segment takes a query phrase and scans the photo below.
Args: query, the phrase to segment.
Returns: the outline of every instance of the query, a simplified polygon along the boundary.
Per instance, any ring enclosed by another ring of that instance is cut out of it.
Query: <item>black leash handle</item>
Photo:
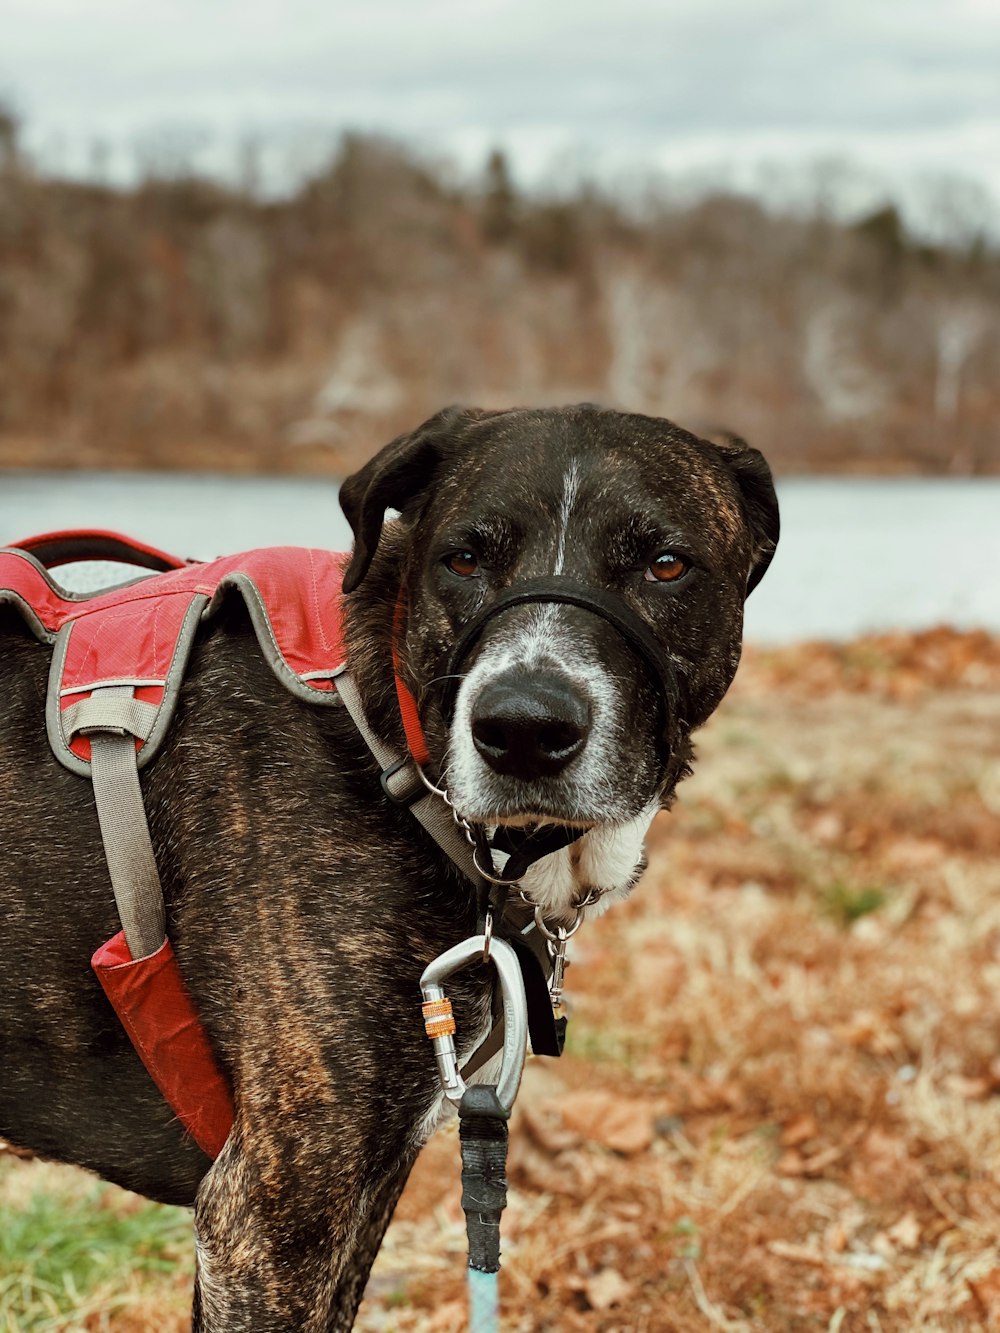
[[[508,1112],[499,1100],[495,1086],[475,1085],[467,1088],[459,1107],[462,1172],[462,1206],[465,1213],[469,1249],[468,1268],[485,1273],[498,1273],[500,1266],[500,1219],[507,1202],[506,1166],[508,1147]]]

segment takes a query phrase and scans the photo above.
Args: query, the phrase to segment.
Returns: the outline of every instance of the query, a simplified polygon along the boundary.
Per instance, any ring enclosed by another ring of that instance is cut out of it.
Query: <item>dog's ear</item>
[[[727,433],[711,438],[711,442],[721,455],[740,488],[746,517],[753,541],[753,554],[746,587],[747,597],[762,579],[774,555],[780,532],[779,507],[770,469],[762,454],[739,437]]]
[[[452,405],[430,418],[414,431],[397,437],[376,454],[365,466],[344,481],[339,492],[340,504],[354,532],[353,554],[344,575],[343,590],[348,593],[354,591],[367,573],[378,545],[387,508],[405,509],[425,493],[442,461],[454,451],[461,435],[461,428],[486,414]]]

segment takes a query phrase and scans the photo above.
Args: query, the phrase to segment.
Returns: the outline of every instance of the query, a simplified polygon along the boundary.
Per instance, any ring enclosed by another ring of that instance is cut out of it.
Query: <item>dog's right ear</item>
[[[354,591],[367,573],[378,546],[387,508],[402,510],[424,494],[431,483],[439,466],[454,450],[460,439],[463,427],[488,414],[453,406],[434,415],[414,431],[397,437],[376,454],[365,466],[344,481],[339,492],[340,504],[354,532],[353,554],[343,577],[343,590],[347,593]]]

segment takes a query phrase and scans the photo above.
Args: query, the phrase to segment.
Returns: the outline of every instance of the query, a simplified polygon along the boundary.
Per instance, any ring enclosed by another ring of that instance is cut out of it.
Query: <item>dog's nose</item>
[[[486,684],[473,703],[471,718],[472,739],[478,752],[495,772],[525,780],[556,775],[585,748],[590,726],[590,709],[588,703],[565,678],[555,673],[535,672],[529,677],[501,676]]]

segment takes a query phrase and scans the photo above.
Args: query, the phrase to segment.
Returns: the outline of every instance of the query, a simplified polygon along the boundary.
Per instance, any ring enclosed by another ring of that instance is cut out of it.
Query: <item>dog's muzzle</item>
[[[601,618],[615,629],[646,669],[660,699],[662,711],[660,734],[665,745],[668,721],[675,714],[678,690],[675,669],[646,622],[619,595],[560,576],[549,576],[516,583],[474,617],[457,640],[449,661],[442,705],[446,722],[451,723],[460,681],[460,667],[490,621],[507,611],[522,605],[553,603],[575,606]],[[537,681],[529,699],[502,698],[498,681],[497,698],[486,702],[473,721],[473,739],[479,753],[498,771],[516,772],[520,757],[530,750],[536,773],[539,763],[554,773],[559,771],[584,745],[588,719],[580,715],[579,706],[560,696],[554,682]]]

